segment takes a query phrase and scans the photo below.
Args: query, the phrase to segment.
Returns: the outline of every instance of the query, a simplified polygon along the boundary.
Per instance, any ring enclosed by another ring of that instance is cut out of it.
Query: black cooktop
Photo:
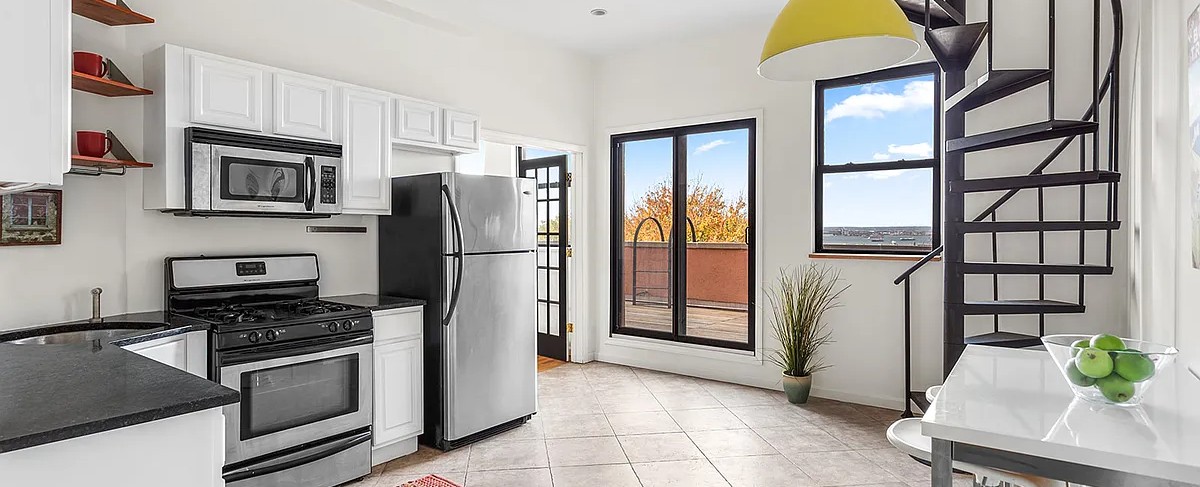
[[[223,327],[235,327],[241,325],[278,325],[297,324],[323,320],[330,318],[369,314],[369,311],[365,308],[311,298],[285,301],[244,304],[229,303],[198,307],[178,313],[184,317],[196,319]]]

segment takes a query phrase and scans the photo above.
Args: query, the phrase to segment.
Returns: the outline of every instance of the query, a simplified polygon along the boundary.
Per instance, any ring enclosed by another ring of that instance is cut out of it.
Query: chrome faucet
[[[101,314],[101,296],[103,289],[98,287],[91,290],[92,298],[92,317],[88,320],[93,323],[97,323],[102,321]]]

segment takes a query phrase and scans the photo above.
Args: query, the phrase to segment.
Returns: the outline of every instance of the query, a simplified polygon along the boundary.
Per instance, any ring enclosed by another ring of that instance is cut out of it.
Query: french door
[[[567,270],[569,248],[568,229],[568,219],[569,155],[555,155],[538,157],[542,152],[519,147],[519,173],[521,177],[536,179],[537,186],[538,242],[537,244],[538,302],[537,320],[538,330],[538,355],[565,361],[568,359],[566,330],[568,285]]]
[[[754,118],[617,135],[612,138],[611,281],[612,333],[742,350],[755,350],[754,310],[755,256],[754,248],[756,139],[757,122]]]

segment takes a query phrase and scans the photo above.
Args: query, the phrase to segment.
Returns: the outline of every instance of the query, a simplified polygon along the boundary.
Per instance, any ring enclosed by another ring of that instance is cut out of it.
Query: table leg
[[[952,457],[952,442],[934,438],[932,442],[931,458],[932,460],[931,487],[952,487],[953,480]]]

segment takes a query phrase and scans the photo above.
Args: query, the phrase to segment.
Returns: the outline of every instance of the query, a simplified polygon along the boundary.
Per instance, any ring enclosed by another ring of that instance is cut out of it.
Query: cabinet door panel
[[[435,105],[411,100],[399,99],[396,103],[396,137],[405,140],[432,143],[441,143],[441,109]]]
[[[373,442],[375,446],[380,446],[421,434],[423,427],[422,405],[423,397],[421,349],[421,339],[413,339],[375,346],[375,397]]]
[[[333,140],[332,120],[333,104],[333,84],[327,81],[284,74],[275,74],[274,79],[274,132],[279,135],[302,137],[329,141]]]
[[[263,132],[263,82],[264,72],[260,69],[250,66],[237,64],[197,54],[191,54],[192,82],[192,102],[191,111],[193,122]]]
[[[9,74],[0,79],[0,139],[5,152],[0,159],[0,193],[32,189],[47,184],[62,185],[64,172],[70,168],[71,60],[71,3],[65,0],[0,1],[0,42],[4,47],[4,63]]]
[[[391,184],[390,175],[391,155],[389,98],[371,92],[346,88],[342,93],[344,172],[346,179],[343,212],[351,214],[389,214],[391,209]]]
[[[473,114],[451,110],[445,110],[443,117],[444,121],[444,138],[443,143],[448,146],[472,150],[478,150],[480,145],[480,118]]]

